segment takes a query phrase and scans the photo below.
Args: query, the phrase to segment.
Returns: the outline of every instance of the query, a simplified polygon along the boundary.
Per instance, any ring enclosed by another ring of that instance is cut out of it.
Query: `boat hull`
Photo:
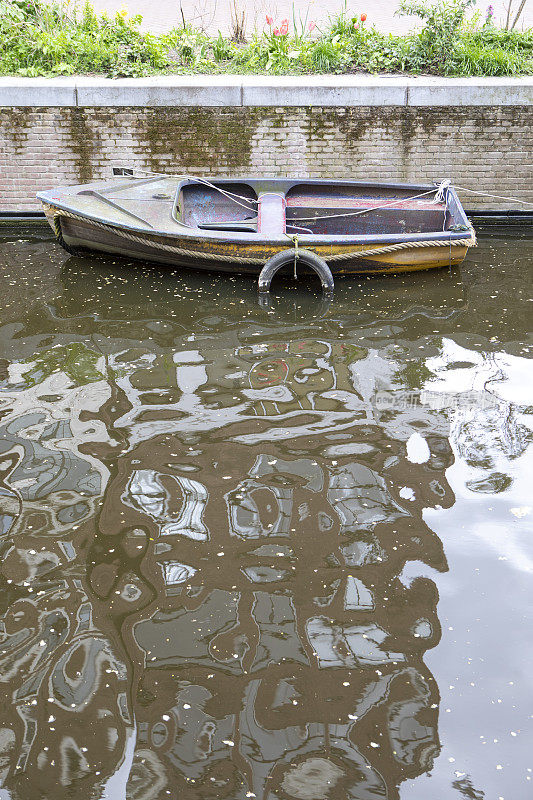
[[[57,232],[59,226],[62,243],[70,250],[91,250],[186,268],[258,275],[266,261],[276,253],[295,246],[289,237],[285,244],[245,243],[189,238],[185,241],[178,241],[174,238],[154,233],[131,233],[112,226],[72,217],[49,205],[44,211],[53,229]],[[377,240],[364,245],[343,243],[305,246],[310,250],[325,259],[334,275],[353,274],[370,274],[404,272],[459,265],[464,259],[469,247],[459,245],[454,242],[432,246],[425,242],[423,247],[407,243],[400,249],[375,254],[371,252],[382,248]],[[335,260],[341,254],[342,260]],[[302,267],[301,272],[308,271]]]

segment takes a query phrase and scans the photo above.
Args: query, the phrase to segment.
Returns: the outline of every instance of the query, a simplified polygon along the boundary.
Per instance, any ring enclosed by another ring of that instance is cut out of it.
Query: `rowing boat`
[[[448,180],[438,185],[372,183],[348,180],[202,178],[191,176],[146,175],[142,177],[126,174],[109,181],[54,189],[37,194],[60,243],[71,253],[81,248],[193,268],[259,274],[267,261],[287,250],[291,260],[308,253],[325,262],[333,274],[401,272],[460,264],[476,239],[456,193]],[[301,257],[299,267],[314,267]]]

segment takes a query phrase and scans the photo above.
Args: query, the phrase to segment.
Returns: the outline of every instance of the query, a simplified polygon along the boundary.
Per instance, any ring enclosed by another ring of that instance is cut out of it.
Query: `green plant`
[[[488,25],[479,13],[465,17],[474,0],[438,0],[431,6],[417,0],[402,0],[401,13],[418,15],[423,21],[422,30],[402,36],[387,35],[365,24],[366,14],[352,15],[347,6],[320,30],[305,17],[297,18],[293,8],[292,30],[288,18],[277,23],[267,14],[265,30],[246,42],[234,42],[219,32],[217,37],[210,37],[186,23],[164,35],[156,36],[140,31],[140,16],[132,17],[124,10],[112,17],[97,14],[88,3],[79,11],[71,10],[68,2],[47,4],[42,0],[0,0],[0,73],[27,76],[86,73],[97,73],[115,77],[170,73],[205,73],[222,72],[287,74],[349,71],[427,73],[450,75],[520,75],[533,73],[533,31],[506,30],[495,26],[491,14]]]
[[[463,42],[456,48],[455,57],[456,72],[465,75],[496,76],[515,75],[521,71],[522,61],[519,56],[502,48],[493,48],[473,42]]]
[[[329,19],[327,32],[330,36],[334,36],[338,35],[342,37],[350,37],[354,31],[355,23],[356,25],[355,18],[348,14],[346,2],[344,9],[337,15]]]
[[[300,43],[289,38],[289,20],[284,18],[277,27],[272,17],[267,17],[267,28],[260,37],[254,37],[252,48],[255,54],[264,65],[265,72],[278,73],[284,73],[290,68],[291,62],[295,61],[300,55]]]
[[[297,17],[296,13],[295,6],[293,1],[292,8],[293,30],[293,37],[295,42],[301,41],[307,38],[309,34],[315,27],[314,20],[310,23],[308,22],[309,10],[308,6],[304,17],[299,13]]]
[[[48,5],[38,0],[31,2],[7,2],[0,0],[0,35],[3,45],[0,55],[0,72],[4,74],[34,75],[49,74],[72,74],[78,72],[103,72],[112,76],[142,74],[149,69],[160,69],[168,63],[164,49],[157,37],[139,32],[140,17],[129,18],[125,11],[110,19],[105,15],[98,17],[87,2],[80,13],[67,14],[64,7],[54,4]]]
[[[219,62],[228,60],[232,58],[235,52],[235,48],[231,42],[223,36],[219,30],[217,38],[213,40],[212,45],[213,56],[215,61]]]
[[[349,48],[339,34],[335,34],[332,38],[323,38],[318,40],[310,47],[307,61],[313,70],[319,72],[330,72],[339,71],[344,68],[350,59],[349,54]]]
[[[163,40],[168,47],[168,58],[173,62],[186,67],[200,68],[206,63],[209,51],[213,49],[212,44],[208,37],[203,33],[195,29],[191,26],[187,26],[175,30],[165,36]]]
[[[400,4],[396,13],[402,15],[411,15],[420,17],[425,24],[418,36],[419,47],[429,67],[434,71],[448,72],[449,63],[459,38],[460,31],[464,24],[466,11],[475,4],[475,0],[439,0],[431,6],[421,0],[401,0]]]

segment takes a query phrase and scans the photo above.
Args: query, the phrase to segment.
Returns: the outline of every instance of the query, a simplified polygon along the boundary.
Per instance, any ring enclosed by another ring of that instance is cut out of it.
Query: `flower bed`
[[[479,14],[467,19],[466,15],[475,0],[438,0],[432,5],[414,0],[403,0],[399,13],[418,16],[423,22],[422,30],[401,36],[383,34],[370,24],[366,12],[353,17],[347,9],[321,28],[307,18],[275,20],[271,14],[266,15],[264,30],[255,32],[249,41],[238,42],[222,35],[212,37],[187,25],[158,36],[140,31],[141,16],[130,17],[125,8],[113,18],[97,15],[88,3],[81,12],[69,11],[69,5],[46,5],[40,0],[0,0],[0,74],[28,76],[87,74],[100,74],[115,77],[178,73],[218,73],[285,74],[370,72],[472,76],[499,76],[533,74],[533,31],[508,30],[494,26],[492,6],[488,7],[484,19]]]

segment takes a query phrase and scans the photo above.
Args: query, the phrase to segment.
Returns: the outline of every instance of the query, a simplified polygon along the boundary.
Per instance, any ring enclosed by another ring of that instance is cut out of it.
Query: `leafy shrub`
[[[345,40],[338,33],[330,37],[325,37],[319,40],[309,48],[307,62],[313,71],[321,73],[344,71],[345,68],[350,61],[350,51]]]
[[[46,74],[70,74],[88,72],[101,72],[114,76],[143,74],[149,69],[155,70],[163,68],[167,65],[166,55],[159,39],[151,34],[140,33],[139,28],[141,17],[128,18],[127,12],[120,12],[111,20],[105,15],[98,17],[88,3],[78,16],[75,11],[70,15],[58,5],[46,5],[40,0],[29,2],[22,0],[0,0],[0,37],[4,43],[0,55],[0,73],[5,74],[15,74],[31,76]]]
[[[166,54],[169,61],[177,65],[191,69],[202,70],[209,62],[209,56],[213,51],[211,40],[203,33],[189,26],[173,30],[160,38],[159,42]]]
[[[255,72],[259,71],[274,74],[284,74],[288,72],[302,72],[302,64],[308,45],[306,30],[298,30],[295,22],[294,27],[294,36],[289,36],[289,19],[283,19],[279,25],[275,25],[273,18],[267,15],[267,26],[261,35],[254,35],[250,44],[241,49],[235,56],[236,62],[247,71]]]
[[[498,46],[493,46],[472,40],[459,43],[455,50],[453,65],[455,73],[476,76],[494,76],[519,75],[524,69],[524,59],[521,53]]]
[[[424,20],[425,24],[417,39],[419,51],[429,70],[448,74],[455,50],[459,42],[461,29],[464,25],[466,11],[474,4],[476,0],[440,0],[432,5],[416,0],[401,0],[397,13],[403,15],[415,15]]]
[[[221,32],[219,30],[218,37],[212,43],[213,56],[216,62],[219,62],[229,60],[235,55],[235,47],[228,39],[224,38]]]

